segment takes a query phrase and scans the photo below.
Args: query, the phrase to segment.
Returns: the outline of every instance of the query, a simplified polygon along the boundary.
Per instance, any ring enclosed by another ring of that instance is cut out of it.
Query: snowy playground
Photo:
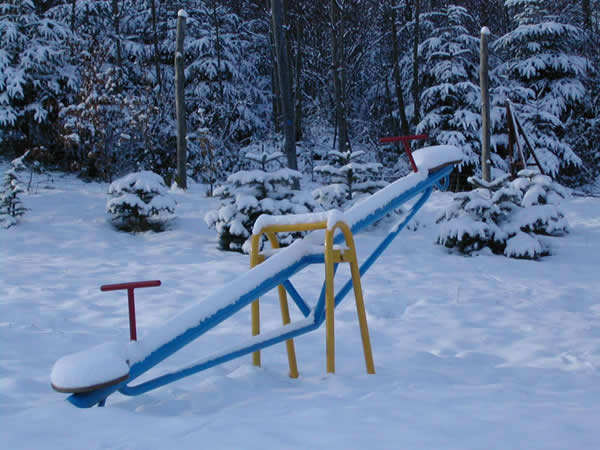
[[[450,449],[503,448],[553,449],[594,448],[600,445],[597,427],[600,352],[597,325],[600,315],[598,267],[600,255],[600,199],[571,196],[562,203],[572,231],[565,237],[549,238],[553,254],[537,261],[513,260],[482,251],[477,256],[461,257],[434,243],[439,212],[451,202],[452,194],[437,191],[362,280],[376,375],[367,375],[354,302],[342,302],[335,312],[336,374],[326,374],[325,327],[294,339],[299,378],[290,379],[285,343],[262,350],[262,367],[255,367],[249,354],[134,398],[116,393],[108,398],[106,408],[77,409],[50,387],[50,373],[57,359],[108,342],[126,342],[130,339],[125,292],[100,292],[101,284],[157,279],[163,286],[135,291],[139,342],[171,318],[216,293],[249,269],[248,257],[216,250],[214,233],[208,230],[202,219],[207,210],[215,207],[216,200],[204,197],[202,185],[192,185],[188,191],[171,191],[177,202],[177,218],[167,232],[132,235],[114,230],[106,219],[106,184],[84,183],[73,177],[56,175],[50,180],[40,180],[35,191],[23,199],[30,211],[19,225],[0,233],[3,258],[0,296],[2,300],[0,378],[0,409],[3,441],[8,448],[194,448],[201,444],[214,448],[438,448]],[[250,308],[245,308],[135,381],[142,382],[202,361],[215,352],[244,342],[250,335]],[[308,298],[318,299],[323,279],[323,265],[313,266],[291,278],[296,288]],[[363,261],[386,235],[391,223],[356,236],[357,257]],[[261,297],[261,325],[265,331],[282,326],[277,296]],[[292,321],[304,318],[291,307]]]

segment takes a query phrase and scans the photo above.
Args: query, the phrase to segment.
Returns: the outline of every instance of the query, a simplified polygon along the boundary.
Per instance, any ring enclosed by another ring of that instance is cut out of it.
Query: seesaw
[[[160,285],[158,281],[104,285],[103,290],[127,289],[130,311],[130,342],[105,344],[61,358],[54,365],[51,375],[51,386],[59,392],[70,393],[68,400],[77,407],[103,406],[107,397],[117,391],[126,396],[135,396],[247,354],[253,353],[253,364],[260,366],[260,350],[285,341],[291,378],[298,376],[293,338],[317,329],[325,322],[327,371],[335,373],[334,309],[350,291],[354,290],[367,373],[375,373],[360,279],[429,198],[434,188],[447,189],[450,172],[463,158],[462,152],[454,146],[434,146],[407,153],[414,172],[396,181],[344,212],[334,211],[312,214],[281,216],[261,216],[254,226],[252,240],[251,269],[203,301],[184,310],[158,329],[148,333],[138,341],[135,329],[134,289]],[[237,346],[217,352],[184,368],[135,385],[133,381],[159,363],[248,305],[252,307],[252,337]],[[416,198],[415,202],[366,260],[359,267],[353,236],[409,201]],[[325,280],[318,300],[312,306],[303,299],[290,280],[293,275],[312,264],[325,264]],[[260,333],[259,298],[276,287],[279,295],[283,327],[264,333]],[[278,232],[313,231],[304,238],[285,248],[279,248]],[[351,278],[335,293],[334,279],[338,266],[344,263],[350,264]],[[287,298],[288,294],[305,318],[291,323]],[[268,238],[272,248],[260,251],[260,244],[263,234]],[[407,138],[384,138],[386,142]]]

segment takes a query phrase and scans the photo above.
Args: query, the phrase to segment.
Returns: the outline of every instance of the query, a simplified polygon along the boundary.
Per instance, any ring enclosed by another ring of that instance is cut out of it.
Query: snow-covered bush
[[[128,175],[111,183],[108,193],[110,197],[107,203],[107,212],[112,215],[112,222],[119,230],[134,232],[153,230],[154,231],[163,231],[169,219],[173,219],[176,203],[170,196],[161,176],[149,171],[143,171]]]
[[[18,218],[24,214],[26,210],[19,197],[24,191],[22,187],[18,176],[17,171],[24,168],[23,161],[28,152],[12,161],[10,166],[5,175],[2,190],[0,190],[0,223],[3,227],[8,228],[18,223]]]
[[[284,155],[280,152],[269,153],[263,152],[246,152],[245,157],[261,169],[239,171],[229,176],[226,184],[216,189],[214,194],[222,199],[218,209],[210,211],[206,214],[205,220],[209,227],[216,229],[218,236],[218,245],[219,249],[250,253],[250,238],[255,221],[262,214],[278,215],[291,214],[300,214],[314,211],[318,207],[310,196],[304,192],[291,190],[294,182],[300,180],[301,176],[300,172],[286,168],[280,168],[272,171],[277,165],[282,166],[278,161]],[[282,234],[278,236],[282,245],[290,244],[299,234]]]
[[[333,150],[328,153],[328,163],[315,167],[314,171],[322,176],[325,185],[314,190],[312,195],[318,203],[326,209],[340,209],[357,194],[364,193],[372,194],[386,185],[380,174],[382,166],[378,163],[366,161],[366,152],[361,150],[355,151],[349,149],[343,153]]]
[[[468,254],[487,247],[494,253],[516,258],[536,259],[549,253],[549,248],[539,236],[559,236],[568,232],[568,225],[564,215],[559,206],[559,200],[567,195],[566,190],[549,177],[530,170],[521,170],[515,180],[509,181],[509,175],[488,183],[473,177],[468,180],[479,188],[472,191],[456,194],[453,202],[437,221],[441,225],[437,239],[437,243],[457,250],[461,253]]]

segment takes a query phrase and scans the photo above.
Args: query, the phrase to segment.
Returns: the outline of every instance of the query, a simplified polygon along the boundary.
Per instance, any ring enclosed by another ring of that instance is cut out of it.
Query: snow
[[[490,35],[490,31],[488,27],[484,26],[483,28],[482,26],[481,33],[483,35]]]
[[[420,149],[413,152],[412,155],[415,162],[419,170],[422,170],[428,173],[430,170],[453,161],[461,161],[465,158],[463,152],[457,147],[449,145],[438,145]]]
[[[119,345],[112,343],[102,344],[91,349],[65,356],[57,361],[51,372],[50,378],[53,385],[62,389],[92,386],[100,384],[123,377],[129,373],[129,367]]]
[[[180,9],[178,12],[178,17],[181,17],[185,19],[189,18],[187,13],[184,9]]]
[[[213,449],[317,448],[346,449],[382,448],[489,449],[591,449],[600,447],[597,418],[600,413],[600,347],[598,343],[600,239],[599,198],[573,197],[563,202],[571,233],[561,238],[548,238],[553,254],[536,262],[483,254],[467,258],[447,253],[443,247],[432,244],[438,229],[434,219],[451,201],[451,193],[435,193],[415,219],[416,231],[404,230],[362,281],[377,374],[366,376],[354,303],[348,298],[336,311],[336,375],[325,374],[325,340],[323,328],[295,340],[301,377],[289,380],[284,344],[262,351],[263,367],[252,367],[249,356],[229,362],[138,397],[110,396],[106,408],[76,409],[50,388],[51,367],[59,358],[111,341],[123,344],[112,354],[144,352],[149,330],[155,329],[188,307],[199,307],[225,285],[234,290],[231,280],[248,270],[248,257],[216,250],[215,234],[203,223],[202,216],[219,202],[203,196],[205,187],[191,183],[188,191],[173,193],[178,203],[178,220],[168,232],[131,234],[114,231],[104,210],[108,186],[55,175],[47,186],[34,182],[34,191],[22,196],[28,210],[19,225],[0,231],[2,262],[0,270],[0,426],[4,448],[78,449],[83,448],[197,448],[199,442]],[[161,363],[154,375],[174,370],[250,339],[249,311],[242,311],[194,344]],[[163,287],[136,292],[139,343],[128,343],[127,298],[123,292],[99,292],[100,284],[161,278]],[[315,265],[292,280],[309,302],[319,296],[323,267]],[[281,319],[276,297],[261,300],[262,325],[266,333],[280,325]],[[355,237],[361,261],[376,246],[386,230],[378,230]],[[292,321],[303,316],[292,308]]]

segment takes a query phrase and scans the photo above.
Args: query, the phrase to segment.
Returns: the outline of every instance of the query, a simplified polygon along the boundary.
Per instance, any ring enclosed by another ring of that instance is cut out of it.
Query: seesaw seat
[[[126,359],[115,344],[104,344],[88,350],[66,356],[57,361],[53,368],[51,375],[51,385],[54,390],[64,393],[82,393],[89,392],[123,382],[129,377],[129,366]]]

